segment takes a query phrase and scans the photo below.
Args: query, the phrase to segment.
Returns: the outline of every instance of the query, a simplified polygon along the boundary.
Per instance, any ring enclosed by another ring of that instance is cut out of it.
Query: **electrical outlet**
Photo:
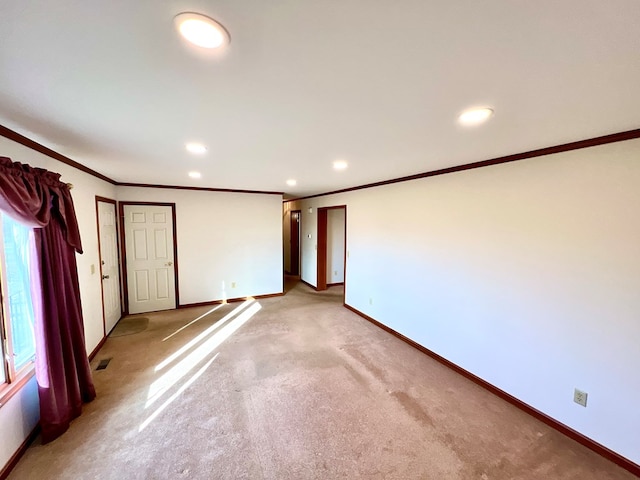
[[[574,402],[584,407],[588,406],[587,405],[587,400],[588,394],[576,388],[574,390]]]
[[[231,284],[231,288],[236,288],[236,282],[232,282]]]
[[[373,305],[373,299],[371,298],[369,298],[369,304],[372,305]]]
[[[337,276],[338,272],[336,271],[334,271],[334,276]]]

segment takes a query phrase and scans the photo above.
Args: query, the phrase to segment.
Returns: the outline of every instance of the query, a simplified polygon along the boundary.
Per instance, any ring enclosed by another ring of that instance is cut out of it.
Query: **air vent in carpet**
[[[101,370],[106,369],[108,365],[111,360],[111,358],[107,358],[109,359],[102,359],[99,363],[96,369],[97,370]]]

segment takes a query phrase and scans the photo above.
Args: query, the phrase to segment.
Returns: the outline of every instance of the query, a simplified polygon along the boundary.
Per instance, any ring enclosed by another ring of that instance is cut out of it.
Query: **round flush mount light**
[[[295,186],[297,183],[298,182],[294,179],[288,179],[286,182],[287,185],[290,186]]]
[[[346,161],[342,160],[337,160],[333,162],[333,168],[336,170],[344,170],[348,167],[348,163]]]
[[[196,171],[192,171],[188,173],[188,175],[190,178],[197,179],[201,178],[201,173]]]
[[[202,144],[198,143],[192,143],[194,142],[190,143],[187,143],[185,146],[186,150],[192,154],[201,155],[207,152],[207,148]]]
[[[494,110],[490,108],[486,107],[476,108],[469,109],[460,114],[458,118],[459,123],[464,126],[473,126],[481,124],[485,122],[494,115]]]
[[[176,27],[181,35],[189,42],[199,47],[210,49],[216,49],[230,42],[230,36],[227,30],[219,23],[211,18],[201,14],[188,12],[184,12],[177,15],[174,20]]]

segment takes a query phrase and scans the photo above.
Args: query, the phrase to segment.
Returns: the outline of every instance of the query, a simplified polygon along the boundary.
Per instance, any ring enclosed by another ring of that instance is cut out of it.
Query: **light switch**
[[[95,274],[95,265],[93,264],[91,264],[90,269],[92,275]]]

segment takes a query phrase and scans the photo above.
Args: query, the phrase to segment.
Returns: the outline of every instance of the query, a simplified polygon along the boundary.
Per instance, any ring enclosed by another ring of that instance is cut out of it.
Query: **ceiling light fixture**
[[[192,171],[188,173],[188,176],[194,179],[198,179],[202,176],[200,172],[194,171]]]
[[[201,14],[188,12],[184,12],[177,15],[174,20],[176,27],[181,35],[188,41],[197,46],[208,49],[214,49],[230,43],[230,36],[227,30],[219,23],[211,18]]]
[[[294,179],[288,179],[286,182],[287,185],[290,186],[295,186],[297,183],[298,182]]]
[[[191,153],[194,154],[201,155],[207,152],[207,148],[202,144],[198,143],[187,143],[186,146],[186,150]]]
[[[490,108],[486,107],[478,108],[469,109],[460,114],[458,118],[459,123],[464,126],[473,126],[478,125],[485,122],[494,115],[494,110]]]
[[[348,163],[346,161],[342,160],[337,160],[333,162],[333,168],[336,170],[344,170],[348,167]]]

